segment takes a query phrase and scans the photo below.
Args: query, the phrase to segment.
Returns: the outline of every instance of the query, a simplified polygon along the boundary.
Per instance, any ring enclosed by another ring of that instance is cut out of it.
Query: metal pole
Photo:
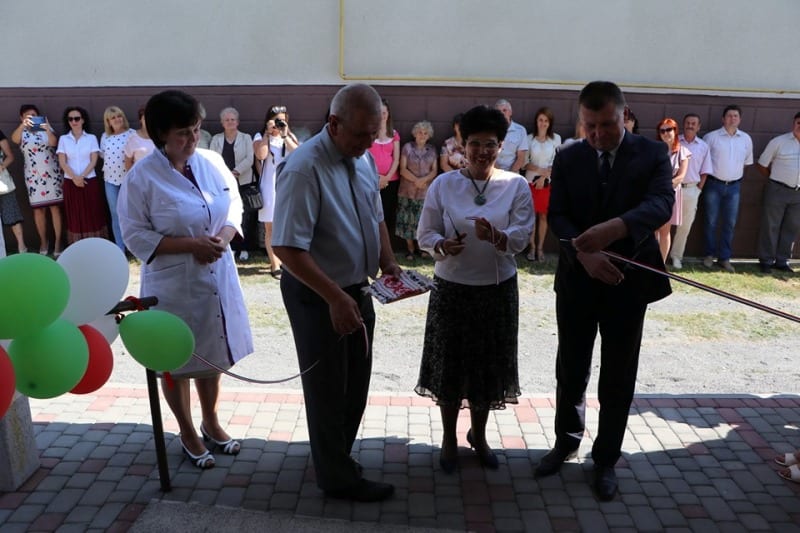
[[[160,406],[156,372],[150,369],[146,369],[147,384],[149,397],[152,423],[154,440],[158,465],[161,488],[163,492],[171,492],[171,484],[167,461],[166,449]]]

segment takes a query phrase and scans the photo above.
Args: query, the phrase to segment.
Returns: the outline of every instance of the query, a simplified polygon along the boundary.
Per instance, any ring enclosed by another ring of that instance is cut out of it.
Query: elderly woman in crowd
[[[552,109],[543,107],[536,111],[534,133],[529,134],[527,140],[528,144],[527,161],[523,168],[531,191],[536,221],[536,230],[531,234],[530,243],[530,250],[526,258],[530,261],[544,261],[544,242],[547,235],[547,215],[550,197],[550,174],[556,150],[561,144],[561,137],[553,131],[554,117]]]
[[[679,226],[682,222],[682,196],[680,188],[687,171],[691,153],[679,140],[678,123],[673,119],[668,117],[661,120],[656,127],[657,134],[660,140],[667,144],[673,171],[672,185],[675,191],[675,201],[671,219],[656,231],[655,235],[664,261],[666,262],[671,244],[671,225]]]
[[[286,106],[276,105],[270,108],[265,117],[263,132],[255,133],[253,145],[256,161],[256,169],[260,174],[260,187],[263,199],[263,206],[258,212],[258,221],[264,224],[265,232],[265,246],[270,264],[270,273],[275,280],[281,278],[281,264],[279,259],[274,253],[271,243],[273,218],[275,207],[275,178],[278,165],[292,152],[300,145],[299,140],[291,130],[289,124],[289,117]]]
[[[431,186],[425,199],[418,231],[419,245],[434,253],[436,289],[430,295],[419,380],[415,390],[420,395],[431,397],[440,407],[443,425],[443,435],[440,465],[445,472],[452,472],[458,464],[456,428],[459,408],[470,407],[471,425],[466,437],[484,467],[497,468],[499,462],[487,443],[485,431],[489,410],[504,408],[506,403],[516,403],[520,393],[517,368],[518,296],[515,256],[527,246],[533,223],[533,213],[528,185],[522,176],[495,168],[495,163],[509,124],[501,111],[480,105],[465,113],[460,124],[468,162],[467,168],[442,174]]]
[[[100,156],[103,160],[103,176],[105,184],[105,193],[111,217],[112,231],[115,243],[124,254],[125,248],[119,227],[116,205],[120,187],[127,171],[124,152],[127,142],[135,132],[130,128],[127,118],[122,110],[116,106],[110,106],[104,110],[104,132],[101,137],[100,144]]]
[[[406,240],[407,252],[406,259],[413,262],[416,249],[415,241],[419,219],[425,196],[429,186],[437,176],[437,152],[435,148],[429,141],[433,136],[433,128],[429,121],[423,121],[415,124],[412,129],[413,142],[406,143],[402,148],[400,162],[400,175],[401,179],[398,192],[398,207],[396,227],[396,235]],[[420,254],[423,258],[429,259],[431,255],[421,249]]]
[[[220,121],[224,131],[213,136],[210,143],[210,149],[222,155],[225,164],[237,180],[240,188],[250,184],[254,179],[252,170],[254,158],[253,141],[249,134],[239,131],[239,113],[235,108],[229,107],[220,111]],[[255,211],[243,211],[242,222],[243,238],[241,242],[237,240],[232,243],[233,250],[239,253],[239,261],[247,261],[249,257],[249,252],[253,247],[253,236],[257,235]]]
[[[96,176],[95,167],[98,159],[99,145],[96,137],[89,132],[89,120],[88,113],[84,108],[77,106],[66,107],[63,116],[64,127],[68,132],[59,138],[57,152],[60,166],[64,174],[64,203],[66,214],[68,243],[72,243],[84,238],[95,237],[108,238],[106,211],[101,188]]]
[[[381,198],[385,221],[390,235],[394,235],[395,231],[396,216],[398,197],[398,189],[400,181],[398,170],[400,159],[400,137],[398,132],[393,128],[391,112],[388,101],[382,98],[380,128],[377,136],[372,145],[368,150],[372,155],[376,165],[379,176],[379,183]]]
[[[144,108],[138,109],[138,115],[140,126],[128,139],[124,148],[125,162],[125,169],[129,170],[135,163],[151,153],[156,148],[147,132],[146,125],[146,120],[144,116]]]
[[[49,252],[49,242],[47,234],[47,212],[50,211],[54,237],[54,256],[58,257],[62,250],[62,235],[63,231],[61,206],[63,201],[62,183],[63,179],[55,149],[59,141],[53,129],[45,117],[41,117],[38,108],[31,104],[23,104],[20,108],[20,123],[11,135],[11,140],[19,146],[24,158],[24,173],[29,202],[33,211],[35,225],[39,238],[39,253],[46,256]]]
[[[157,94],[148,101],[145,112],[148,133],[158,149],[131,168],[122,186],[118,206],[121,227],[126,245],[142,261],[140,294],[159,298],[158,308],[178,315],[188,324],[195,336],[197,354],[220,368],[227,369],[253,351],[249,322],[230,243],[240,230],[242,207],[235,179],[220,156],[210,151],[195,151],[199,136],[201,117],[198,101],[186,93],[172,90]],[[189,379],[194,379],[202,413],[200,431],[204,439],[219,447],[222,453],[234,455],[240,451],[240,443],[232,438],[219,423],[217,404],[220,391],[220,373],[194,357],[186,365],[172,372],[174,384],[162,384],[163,393],[179,424],[182,449],[193,464],[202,469],[213,467],[216,460],[197,435],[191,413]]]
[[[465,153],[463,140],[461,136],[459,124],[463,114],[459,113],[454,116],[452,124],[454,135],[444,141],[441,150],[439,161],[441,172],[448,172],[464,168],[467,164]]]

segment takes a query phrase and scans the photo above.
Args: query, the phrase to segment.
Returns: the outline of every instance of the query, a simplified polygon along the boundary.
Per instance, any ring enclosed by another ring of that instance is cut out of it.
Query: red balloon
[[[86,339],[89,350],[89,360],[87,369],[82,379],[70,392],[74,394],[87,394],[95,391],[102,387],[108,380],[112,372],[113,366],[113,356],[111,348],[103,334],[93,327],[88,325],[83,325],[78,327]]]
[[[15,389],[15,376],[13,367],[11,361],[4,348],[0,345],[0,420],[4,417],[13,400]]]

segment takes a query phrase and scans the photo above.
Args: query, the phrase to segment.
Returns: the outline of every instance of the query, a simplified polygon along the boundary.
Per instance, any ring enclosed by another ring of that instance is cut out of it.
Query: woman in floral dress
[[[50,212],[54,237],[54,256],[59,256],[62,250],[63,219],[62,214],[63,192],[62,187],[63,175],[60,169],[55,151],[58,141],[53,129],[45,117],[41,126],[34,126],[35,118],[41,116],[38,108],[30,103],[20,107],[20,124],[11,135],[12,141],[19,145],[24,158],[24,173],[29,202],[33,212],[35,224],[40,241],[39,250],[42,255],[49,253],[49,242],[47,234],[47,213]]]

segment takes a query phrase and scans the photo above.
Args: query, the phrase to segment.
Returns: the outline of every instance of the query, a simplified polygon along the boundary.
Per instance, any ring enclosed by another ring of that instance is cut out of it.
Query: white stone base
[[[37,447],[34,436],[30,408],[28,398],[17,392],[8,411],[0,421],[0,492],[14,491],[20,487],[40,466]]]

